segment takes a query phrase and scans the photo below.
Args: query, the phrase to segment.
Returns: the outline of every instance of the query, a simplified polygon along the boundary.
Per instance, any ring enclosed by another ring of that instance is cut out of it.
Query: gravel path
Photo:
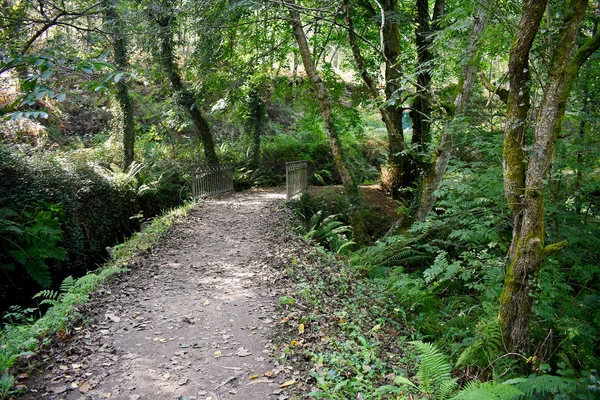
[[[43,374],[30,379],[26,386],[37,391],[26,394],[24,398],[61,399],[196,399],[200,400],[235,399],[288,399],[287,391],[279,386],[293,386],[293,370],[274,364],[269,356],[275,348],[271,341],[280,291],[273,282],[280,271],[274,271],[267,262],[281,241],[270,228],[276,221],[276,209],[285,196],[271,192],[252,192],[199,203],[182,223],[176,224],[169,236],[130,272],[99,292],[91,304],[92,324],[74,331],[71,339],[59,346],[47,357]]]

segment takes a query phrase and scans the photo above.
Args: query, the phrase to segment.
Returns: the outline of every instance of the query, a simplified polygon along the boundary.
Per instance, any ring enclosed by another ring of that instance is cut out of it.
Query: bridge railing
[[[286,162],[286,196],[287,200],[289,200],[298,194],[303,192],[308,189],[308,161],[296,161],[294,162]]]
[[[203,165],[193,166],[191,170],[192,179],[191,182],[191,194],[194,199],[222,194],[233,191],[233,164],[205,164]]]

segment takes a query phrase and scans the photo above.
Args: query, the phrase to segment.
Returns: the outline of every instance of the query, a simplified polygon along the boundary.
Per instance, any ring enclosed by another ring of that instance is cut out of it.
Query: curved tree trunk
[[[300,53],[304,67],[315,91],[327,135],[335,166],[342,180],[344,190],[351,207],[351,213],[350,217],[353,231],[353,237],[356,242],[360,244],[364,242],[364,222],[362,218],[360,207],[361,199],[359,190],[346,164],[332,110],[331,99],[329,92],[323,82],[316,69],[304,31],[301,22],[300,16],[294,0],[284,0],[289,12],[294,35],[298,44]]]
[[[176,93],[178,104],[188,112],[196,128],[199,137],[202,143],[206,162],[211,164],[219,162],[215,149],[213,137],[208,122],[201,112],[194,96],[183,84],[178,66],[174,59],[174,51],[172,43],[172,36],[171,27],[173,23],[174,16],[170,14],[156,18],[155,19],[160,28],[159,32],[160,40],[160,61],[164,70],[168,77]]]

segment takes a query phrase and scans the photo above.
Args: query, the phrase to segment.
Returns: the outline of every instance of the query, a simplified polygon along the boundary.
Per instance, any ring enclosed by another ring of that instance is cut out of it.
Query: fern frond
[[[458,395],[452,398],[452,400],[514,400],[520,398],[523,394],[523,392],[517,388],[509,384],[504,383],[486,382],[470,381],[463,390],[460,391]]]
[[[441,400],[445,400],[450,399],[452,395],[456,390],[458,386],[458,378],[454,378],[446,380],[440,382],[436,398]]]
[[[515,387],[516,387],[523,392],[526,399],[534,396],[534,394],[556,394],[560,393],[567,394],[572,394],[578,391],[578,383],[575,379],[571,379],[552,375],[543,375],[539,376],[535,375],[531,375],[526,380],[511,380],[504,383],[514,383]]]
[[[441,352],[436,346],[430,343],[426,343],[419,341],[408,342],[415,346],[421,355],[421,360],[416,376],[421,384],[420,387],[426,393],[431,393],[435,384],[438,384],[445,381],[452,380],[451,374],[452,370],[452,366],[448,361],[446,355]]]
[[[502,332],[498,320],[495,318],[489,321],[482,321],[478,324],[474,342],[463,350],[456,363],[456,367],[465,367],[471,365],[476,365],[482,368],[486,367],[495,356],[501,352],[503,346],[502,337]]]
[[[57,300],[59,295],[57,291],[51,290],[42,290],[33,296],[34,299],[39,298],[41,298],[45,300]]]
[[[60,292],[64,293],[68,292],[73,288],[75,281],[73,277],[71,276],[66,277],[61,284],[60,288]]]

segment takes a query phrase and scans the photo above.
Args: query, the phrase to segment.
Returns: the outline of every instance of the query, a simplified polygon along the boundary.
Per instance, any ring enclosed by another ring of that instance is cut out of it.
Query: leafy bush
[[[23,268],[31,278],[35,280],[41,287],[49,287],[51,283],[51,272],[46,260],[51,259],[58,261],[65,261],[67,254],[65,249],[57,245],[62,239],[62,232],[57,214],[62,214],[60,206],[50,205],[32,212],[25,210],[20,214],[10,209],[0,209],[0,268],[5,270],[4,273],[14,272],[16,267]]]

